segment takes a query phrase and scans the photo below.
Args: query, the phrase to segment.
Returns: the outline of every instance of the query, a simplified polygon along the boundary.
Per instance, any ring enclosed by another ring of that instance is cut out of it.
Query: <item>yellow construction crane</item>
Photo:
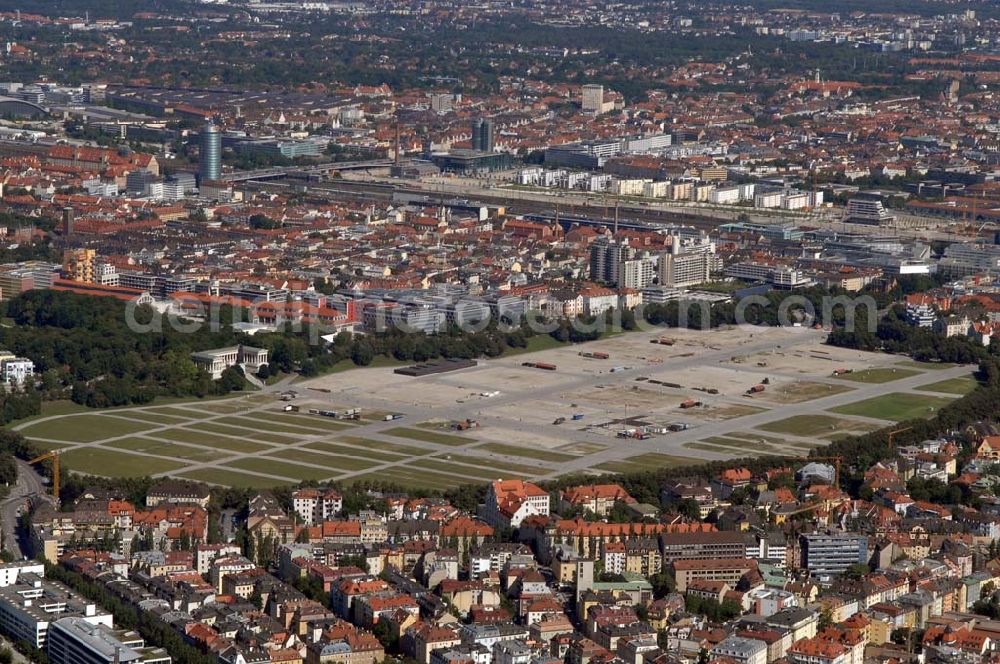
[[[58,450],[53,450],[32,459],[27,462],[31,464],[39,463],[46,460],[52,460],[53,470],[52,484],[53,490],[53,496],[58,502],[60,487],[60,463]]]
[[[912,430],[912,427],[905,427],[907,428],[898,429],[893,431],[888,434],[888,448],[890,451],[894,449],[894,438],[897,434]]]

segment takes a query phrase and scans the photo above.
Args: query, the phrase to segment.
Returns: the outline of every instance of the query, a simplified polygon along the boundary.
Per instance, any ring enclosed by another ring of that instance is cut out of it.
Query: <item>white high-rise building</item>
[[[662,253],[659,258],[658,279],[660,285],[673,288],[685,288],[709,281],[715,258],[715,245],[706,237],[684,243],[680,237],[674,236],[670,251]]]
[[[586,84],[582,86],[582,111],[598,114],[603,113],[605,108],[604,97],[604,89],[603,85],[597,84]]]
[[[618,287],[640,290],[652,284],[656,276],[656,258],[651,256],[644,257],[621,261],[618,265],[616,282]]]
[[[5,385],[9,387],[18,387],[22,386],[34,376],[34,364],[32,360],[26,358],[18,357],[8,351],[0,350],[0,377]]]

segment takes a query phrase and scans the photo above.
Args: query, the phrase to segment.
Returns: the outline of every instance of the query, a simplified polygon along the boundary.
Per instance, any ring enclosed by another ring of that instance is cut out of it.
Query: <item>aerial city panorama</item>
[[[0,0],[0,664],[1000,664],[1000,1],[983,0]]]

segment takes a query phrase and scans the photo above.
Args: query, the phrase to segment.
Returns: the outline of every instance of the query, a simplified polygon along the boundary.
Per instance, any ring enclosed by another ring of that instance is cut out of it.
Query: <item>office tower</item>
[[[586,112],[602,113],[604,108],[604,89],[603,85],[597,84],[587,84],[582,86],[582,110]]]
[[[478,118],[472,122],[472,146],[473,150],[485,152],[493,152],[495,148],[495,130],[492,120],[482,118]]]
[[[210,122],[203,127],[200,138],[199,175],[199,183],[219,180],[221,176],[221,134],[218,127]]]

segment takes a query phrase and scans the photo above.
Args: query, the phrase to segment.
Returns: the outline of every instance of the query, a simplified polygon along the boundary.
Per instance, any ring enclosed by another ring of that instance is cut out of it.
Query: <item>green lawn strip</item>
[[[752,449],[756,450],[760,452],[776,453],[782,451],[779,447],[768,443],[754,442],[717,436],[703,439],[703,442],[730,448],[737,451],[746,451]]]
[[[436,431],[440,431],[444,429],[448,429],[448,423],[443,421],[425,421],[412,424],[412,427],[425,430]]]
[[[224,437],[205,432],[179,428],[147,435],[151,437],[184,443],[191,443],[224,450],[247,453],[257,452],[274,449],[275,446],[249,440]]]
[[[650,452],[624,459],[625,462],[641,465],[647,468],[654,467],[671,467],[689,465],[700,463],[700,461],[691,459],[687,457]]]
[[[763,451],[779,454],[783,454],[788,452],[783,448],[804,449],[811,449],[817,445],[801,441],[794,441],[779,439],[764,440],[763,437],[756,440],[733,438],[725,436],[705,438],[705,442],[732,447],[742,450],[753,447]]]
[[[838,432],[828,435],[820,436],[820,439],[826,441],[833,442],[844,439],[849,438],[856,434],[848,432]]]
[[[481,446],[477,449],[490,451],[509,456],[520,457],[552,462],[564,462],[579,458],[575,456],[543,449],[524,447],[499,443],[488,443]]]
[[[771,390],[771,398],[786,403],[798,403],[831,396],[857,389],[852,386],[828,383],[806,382],[797,382],[779,386]]]
[[[87,413],[96,415],[111,414],[117,414],[128,416],[135,414],[158,413],[162,412],[165,408],[143,406],[141,411],[134,406],[127,406],[103,409],[95,409],[67,400],[42,401],[40,414],[8,423],[7,427],[25,424],[41,419],[58,415],[73,415]],[[172,399],[160,397],[153,403],[170,403]],[[194,417],[193,414],[186,417]]]
[[[927,418],[932,417],[943,407],[952,402],[953,398],[920,395],[909,393],[891,393],[874,398],[849,404],[831,409],[831,412],[847,415],[854,415],[893,421],[902,421],[917,418]]]
[[[187,464],[183,462],[131,454],[121,451],[92,447],[90,448],[79,448],[67,451],[59,455],[63,468],[89,474],[110,477],[140,477],[182,469]]]
[[[835,378],[847,381],[871,384],[881,384],[890,382],[917,375],[922,372],[913,369],[890,367],[883,367],[863,370],[841,375]]]
[[[818,446],[820,442],[792,441],[781,442],[779,446],[782,446],[800,450],[810,450]]]
[[[268,411],[264,412],[256,411],[243,417],[263,420],[269,422],[277,422],[324,431],[341,431],[352,427],[346,421],[336,420],[324,416],[314,415],[310,416],[300,414]]]
[[[755,431],[749,431],[745,432],[742,431],[738,432],[727,432],[724,437],[745,441],[749,441],[755,443],[762,441],[772,444],[790,444],[787,439],[780,437],[768,435]]]
[[[464,464],[477,467],[518,474],[529,476],[537,474],[539,468],[535,465],[519,464],[510,462],[502,461],[483,456],[477,456],[448,454],[446,455],[438,455],[433,458],[453,463]]]
[[[869,423],[821,414],[810,414],[808,415],[797,415],[781,420],[760,425],[758,428],[770,433],[787,434],[805,437],[813,437],[828,434],[832,431],[842,430],[855,431],[868,431],[879,427]]]
[[[204,416],[206,414],[197,412],[193,409],[188,409],[170,406],[172,407],[160,407],[150,408],[145,411],[150,413],[167,415],[188,420],[194,420]],[[194,404],[199,411],[205,409],[208,405],[200,404]],[[213,415],[215,413],[208,413]]]
[[[249,471],[288,478],[293,481],[304,480],[323,480],[340,474],[328,468],[320,468],[277,461],[270,458],[262,458],[258,457],[235,460],[223,465],[229,468]]]
[[[406,427],[396,427],[380,433],[396,437],[405,438],[444,445],[457,446],[463,446],[477,441],[473,439],[446,433]]]
[[[424,470],[413,469],[409,471],[402,467],[393,467],[395,468],[381,470],[377,472],[358,476],[350,479],[351,482],[360,481],[391,482],[399,485],[407,489],[428,489],[447,490],[463,483],[461,479]]]
[[[147,438],[129,438],[107,443],[101,447],[125,450],[199,462],[215,460],[230,455],[225,452],[180,444],[164,442]]]
[[[466,465],[454,464],[446,460],[428,458],[428,459],[413,460],[404,467],[411,468],[425,469],[433,471],[438,471],[455,476],[457,482],[461,482],[465,479],[473,478],[485,481],[490,481],[498,478],[498,469],[492,471],[485,468],[474,468]]]
[[[381,452],[390,452],[402,455],[418,455],[427,453],[427,449],[410,445],[355,436],[340,436],[330,441],[337,444],[347,445],[360,450],[376,449]]]
[[[132,434],[147,430],[156,426],[145,422],[136,422],[114,417],[107,417],[95,414],[71,416],[31,424],[20,431],[27,437],[34,437],[75,442],[92,442],[98,440]]]
[[[281,421],[277,418],[267,419],[259,419],[248,416],[233,416],[214,421],[227,426],[244,427],[252,431],[262,431],[274,433],[281,433],[299,436],[317,436],[330,434],[328,430],[298,426]]]
[[[963,396],[971,392],[981,384],[974,376],[970,375],[945,380],[915,388],[918,391],[933,392]]]
[[[577,442],[563,445],[554,449],[558,451],[576,455],[587,455],[607,449],[607,446],[596,443],[586,442]]]
[[[249,432],[245,435],[251,440],[280,445],[286,445],[300,442],[301,438],[293,435],[289,435],[265,432],[258,431],[256,432]]]
[[[731,455],[732,456],[758,456],[761,451],[756,449],[741,450],[727,446],[721,446],[715,444],[700,442],[683,443],[683,447],[690,449],[708,451]],[[738,454],[741,452],[746,452],[743,454]]]
[[[400,461],[405,460],[408,456],[400,454],[387,452],[379,450],[361,448],[335,444],[327,442],[311,442],[302,446],[304,448],[341,455],[350,458],[370,459],[381,461]],[[373,440],[373,445],[377,442]]]
[[[290,482],[231,471],[218,468],[196,469],[178,475],[182,478],[236,488],[242,488],[265,489],[288,484]]]
[[[386,476],[383,481],[390,481],[412,490],[417,489],[421,489],[447,491],[462,483],[456,481],[456,478],[438,475],[433,476],[425,471],[421,471],[408,474],[400,473],[392,473]]]
[[[355,364],[351,359],[345,359],[333,365],[328,369],[322,372],[322,375],[326,375],[339,373],[350,370],[361,369],[370,369],[391,367],[406,366],[414,363],[411,361],[401,361],[394,358],[381,355],[375,356],[370,364],[363,367]]]
[[[192,409],[187,411],[191,417],[197,417],[200,415],[225,415],[246,412],[251,406],[244,402],[235,402],[233,403],[192,404]],[[199,411],[196,414],[195,408]],[[178,410],[184,410],[179,407]]]
[[[5,426],[8,428],[29,423],[36,420],[59,415],[68,415],[80,413],[96,412],[92,409],[68,400],[57,400],[55,401],[41,401],[40,414],[10,422]]]
[[[153,403],[156,405],[174,405],[183,406],[187,405],[198,406],[209,403],[223,403],[229,401],[235,401],[239,399],[239,395],[243,395],[243,400],[246,400],[248,396],[252,399],[256,399],[262,396],[256,393],[238,392],[227,394],[201,397],[183,396],[161,396],[156,398]]]
[[[211,422],[201,422],[193,423],[186,426],[202,431],[215,433],[242,438],[254,433],[255,429],[240,428],[218,423],[213,421]]]
[[[727,420],[756,414],[766,412],[769,408],[740,404],[718,403],[719,404],[710,405],[707,412],[721,420]]]
[[[190,422],[191,420],[169,415],[160,414],[142,411],[121,412],[120,417],[135,421],[146,422],[152,425],[164,426],[185,424]],[[110,412],[107,416],[119,417],[118,413]]]
[[[57,400],[53,401],[42,401],[40,417],[56,415],[63,415],[87,412],[93,412],[93,409],[81,404],[68,400]]]
[[[281,460],[285,460],[325,467],[335,471],[351,471],[364,470],[380,464],[380,460],[370,460],[359,458],[351,458],[343,456],[334,456],[303,450],[296,449],[271,452],[264,456]]]
[[[526,347],[522,348],[509,348],[504,350],[503,357],[515,356],[527,353],[553,349],[565,346],[566,344],[557,340],[550,335],[546,334],[539,334],[528,338]]]
[[[45,441],[37,439],[28,439],[32,446],[40,450],[48,451],[56,449],[62,449],[70,446],[74,443],[62,442],[57,442]]]
[[[641,464],[632,463],[625,461],[612,461],[606,462],[593,466],[593,469],[613,473],[620,474],[636,472],[640,472],[649,469]]]
[[[920,370],[942,370],[952,368],[958,365],[952,363],[936,362],[920,362],[912,360],[908,360],[902,362],[896,363],[896,367],[903,367],[912,368]]]
[[[654,468],[667,467],[676,467],[701,463],[701,460],[686,457],[656,453],[646,453],[637,456],[617,461],[606,462],[593,466],[594,469],[615,473],[627,473],[648,471]]]
[[[693,450],[705,450],[711,452],[720,452],[734,457],[739,456],[758,456],[763,450],[755,448],[744,450],[726,445],[717,445],[714,443],[708,443],[701,441],[696,441],[692,443],[684,443],[684,447]]]

